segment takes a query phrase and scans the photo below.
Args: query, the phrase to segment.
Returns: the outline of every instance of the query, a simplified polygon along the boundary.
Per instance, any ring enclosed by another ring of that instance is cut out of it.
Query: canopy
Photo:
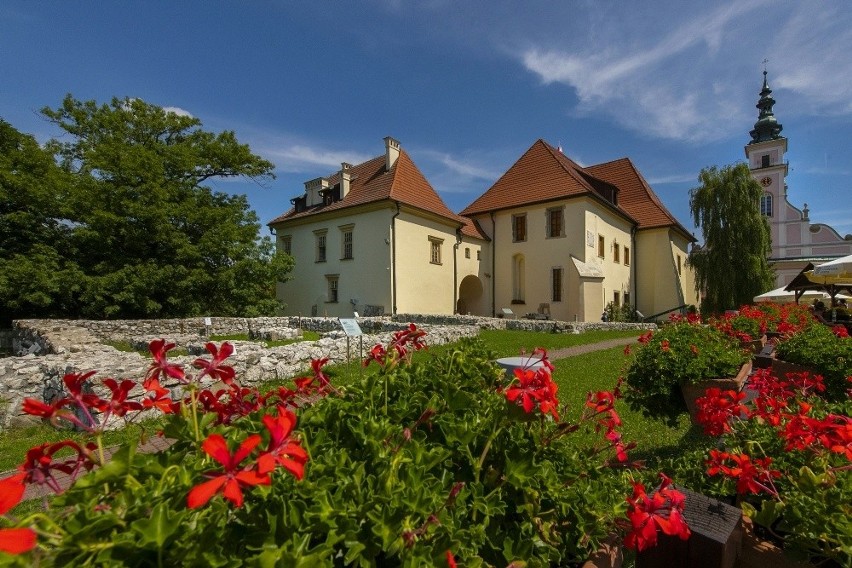
[[[784,286],[754,297],[753,301],[757,303],[784,303],[797,302],[798,299],[804,299],[811,302],[813,299],[822,300],[826,300],[830,299],[830,295],[825,292],[818,290],[803,290],[797,299],[795,291],[787,291]],[[839,293],[836,299],[852,299]]]
[[[831,277],[836,279],[849,281],[852,285],[852,255],[848,255],[825,263],[818,266],[813,269],[813,275],[820,277]]]
[[[789,292],[795,293],[797,303],[803,294],[809,291],[817,291],[827,293],[831,298],[833,303],[842,290],[852,296],[852,279],[844,280],[834,276],[814,276],[815,267],[810,262],[784,289]],[[839,261],[843,259],[836,259]]]

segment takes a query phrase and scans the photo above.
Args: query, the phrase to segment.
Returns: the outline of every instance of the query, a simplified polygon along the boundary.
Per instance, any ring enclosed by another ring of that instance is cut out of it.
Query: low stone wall
[[[245,334],[252,337],[299,336],[306,329],[324,335],[319,341],[298,343],[268,349],[259,341],[233,341],[235,353],[229,360],[237,372],[241,384],[252,385],[275,379],[287,379],[306,371],[312,358],[328,357],[332,362],[344,362],[347,357],[347,342],[337,318],[270,317],[266,318],[211,318],[211,326],[204,327],[204,318],[157,320],[15,320],[13,348],[23,356],[0,358],[0,386],[3,397],[0,407],[0,427],[25,424],[33,419],[18,412],[24,398],[49,400],[63,391],[62,376],[70,372],[97,370],[97,377],[129,378],[141,381],[150,363],[150,358],[133,352],[121,352],[103,342],[127,342],[139,349],[154,339],[164,338],[189,352],[189,356],[169,358],[190,370],[193,359],[203,354],[207,336]],[[427,344],[438,345],[477,335],[481,329],[508,329],[560,333],[577,333],[593,329],[654,329],[655,324],[585,323],[464,316],[401,314],[392,316],[358,318],[358,322],[365,335],[362,340],[366,351],[377,343],[389,343],[393,332],[406,328],[411,321],[428,331]],[[358,359],[360,340],[350,339],[350,357]],[[130,396],[141,396],[142,388],[137,386]]]
[[[3,403],[0,407],[0,427],[21,426],[38,421],[19,412],[24,398],[48,400],[63,392],[62,377],[65,373],[95,370],[99,372],[90,380],[98,393],[106,396],[108,392],[99,387],[99,378],[111,377],[119,379],[129,378],[141,382],[151,362],[150,358],[134,352],[121,352],[109,346],[99,345],[97,349],[59,349],[63,352],[38,356],[34,354],[0,359],[0,383],[3,387]],[[347,354],[347,339],[327,337],[314,342],[302,342],[267,349],[263,344],[246,341],[235,341],[235,352],[228,362],[235,368],[240,384],[249,386],[276,379],[284,380],[309,371],[311,359],[326,357],[336,363],[360,358],[359,349],[360,342],[357,338],[350,340]],[[439,345],[478,335],[479,329],[473,326],[423,326],[428,331],[427,340],[428,345]],[[363,336],[364,353],[377,343],[387,344],[392,338],[391,332]],[[180,364],[189,370],[196,355],[169,358],[171,362]],[[185,345],[191,353],[199,354],[204,352],[204,340],[200,339]],[[130,392],[131,399],[144,394],[140,385]],[[166,385],[174,388],[177,384]]]

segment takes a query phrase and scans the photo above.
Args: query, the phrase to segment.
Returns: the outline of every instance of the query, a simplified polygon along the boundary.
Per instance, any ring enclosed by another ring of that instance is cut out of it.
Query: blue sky
[[[807,202],[812,222],[830,223],[843,235],[852,231],[852,9],[846,0],[774,2],[768,0],[623,2],[611,0],[506,2],[502,1],[400,0],[302,3],[272,0],[249,2],[40,2],[4,0],[0,12],[0,117],[43,141],[58,133],[37,114],[43,106],[57,107],[66,93],[88,101],[128,96],[191,113],[210,131],[232,130],[257,153],[275,163],[277,179],[261,187],[251,182],[215,181],[215,190],[246,194],[263,224],[284,211],[307,180],[336,171],[342,161],[356,163],[383,153],[383,136],[396,137],[452,209],[460,210],[488,188],[538,137],[563,148],[566,154],[584,166],[629,156],[680,222],[692,229],[687,197],[702,167],[740,162],[753,125],[765,58],[777,116],[789,141],[788,199],[800,209]]]

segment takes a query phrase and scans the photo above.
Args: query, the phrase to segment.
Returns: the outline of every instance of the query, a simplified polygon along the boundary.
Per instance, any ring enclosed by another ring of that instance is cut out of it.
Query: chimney
[[[351,175],[350,171],[353,166],[349,163],[345,162],[341,163],[340,180],[340,200],[344,199],[347,195],[350,189]]]
[[[393,166],[395,165],[400,153],[400,142],[389,136],[384,138],[386,150],[386,171],[390,171]]]
[[[305,186],[306,206],[310,207],[311,206],[321,204],[323,201],[320,191],[329,188],[329,179],[322,177],[305,182]]]

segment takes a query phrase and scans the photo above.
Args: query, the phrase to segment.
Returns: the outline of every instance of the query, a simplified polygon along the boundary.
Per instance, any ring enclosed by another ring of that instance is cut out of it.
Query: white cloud
[[[704,143],[731,135],[756,114],[751,109],[759,87],[759,59],[772,58],[770,79],[773,89],[788,89],[807,102],[785,99],[786,105],[800,113],[852,113],[852,59],[847,55],[852,36],[849,11],[843,5],[799,3],[780,5],[769,0],[735,1],[710,9],[691,3],[675,11],[676,6],[657,6],[644,14],[628,13],[617,21],[598,22],[580,9],[575,12],[583,23],[545,46],[538,39],[513,54],[546,85],[560,84],[571,88],[578,100],[572,112],[583,116],[604,115],[626,127],[651,137]],[[754,83],[744,84],[744,72],[754,72]],[[586,34],[578,32],[585,27],[589,29]]]
[[[162,108],[165,112],[174,114],[180,116],[194,118],[194,116],[188,111],[179,107],[167,106]]]
[[[651,186],[659,185],[687,183],[688,182],[697,183],[697,175],[693,172],[688,174],[677,174],[665,176],[660,176],[646,179]]]
[[[274,162],[278,170],[286,172],[315,172],[320,169],[327,170],[319,172],[318,175],[323,175],[339,169],[342,162],[358,164],[370,159],[372,156],[353,151],[332,150],[325,148],[311,146],[299,143],[282,145],[270,145],[268,142],[262,145],[258,145],[257,151]]]
[[[494,180],[501,174],[495,170],[489,167],[484,167],[475,163],[471,160],[464,160],[447,153],[433,150],[416,150],[418,160],[422,161],[429,160],[435,161],[441,164],[453,174],[469,179]]]

